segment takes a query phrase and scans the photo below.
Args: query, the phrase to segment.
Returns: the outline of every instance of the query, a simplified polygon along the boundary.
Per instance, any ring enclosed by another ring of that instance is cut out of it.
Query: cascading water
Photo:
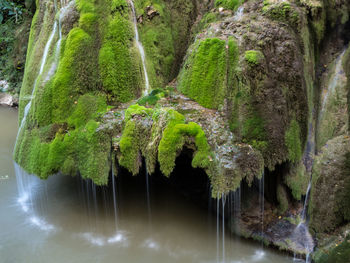
[[[242,6],[240,6],[235,13],[234,18],[235,21],[238,21],[242,19],[244,11],[244,7]]]
[[[336,58],[335,65],[335,70],[333,75],[329,83],[323,91],[322,106],[321,106],[319,119],[321,119],[327,105],[329,95],[331,95],[334,91],[341,80],[342,77],[345,73],[342,65],[342,61],[344,56],[346,52],[345,48],[340,55]]]
[[[262,173],[262,177],[259,181],[259,203],[260,207],[261,221],[261,235],[263,238],[264,232],[264,200],[265,202],[264,195],[264,180],[265,182],[264,176],[264,172]],[[263,245],[263,242],[262,243]]]
[[[56,43],[55,54],[54,61],[53,61],[49,70],[46,75],[44,82],[48,82],[52,77],[56,71],[58,65],[60,54],[61,45],[62,39],[62,21],[65,16],[67,11],[75,4],[75,1],[70,1],[67,5],[67,1],[61,0],[61,7],[59,11],[58,26],[58,39]],[[58,12],[57,6],[56,2],[55,4],[56,12]]]
[[[29,98],[29,101],[25,107],[22,120],[21,120],[17,135],[15,146],[15,150],[17,145],[17,141],[22,130],[26,122],[27,117],[32,105],[33,100],[35,92],[37,87],[38,81],[44,71],[50,49],[58,28],[58,39],[56,43],[55,54],[55,58],[45,78],[45,83],[52,77],[56,70],[59,58],[62,36],[61,23],[66,11],[72,3],[73,5],[75,1],[71,1],[68,6],[66,5],[67,1],[61,0],[61,7],[60,11],[59,20],[55,20],[53,26],[51,33],[45,46],[43,54],[41,60],[40,68],[37,76],[35,80],[33,85],[32,92]],[[57,4],[55,0],[55,6],[56,14],[58,11]]]
[[[118,228],[117,215],[117,206],[116,193],[117,195],[116,191],[116,187],[115,178],[114,167],[113,163],[111,163],[111,167],[112,185],[113,201],[114,215],[114,217],[116,230]]]
[[[144,95],[146,95],[150,92],[150,88],[148,75],[146,65],[145,58],[145,54],[143,46],[139,39],[139,35],[137,25],[137,19],[134,4],[132,0],[129,0],[132,11],[134,27],[135,35],[134,35],[136,43],[138,49],[140,54],[143,67],[144,74],[145,80],[145,88]]]
[[[219,263],[220,256],[219,255],[219,249],[220,245],[219,247],[220,239],[220,225],[219,216],[220,212],[219,211],[220,207],[220,203],[219,192],[217,195],[217,205],[216,203],[217,215],[216,213],[217,218],[216,235],[216,239],[217,245],[216,243],[217,249],[217,263]]]
[[[33,97],[35,93],[37,82],[42,73],[43,73],[44,67],[46,63],[47,58],[50,47],[57,30],[57,21],[55,21],[53,27],[52,31],[47,42],[45,46],[43,55],[41,61],[40,69],[38,74],[34,82],[34,83],[31,95],[29,98],[29,102],[28,103],[25,107],[23,117],[20,124],[18,131],[17,136],[15,147],[16,148],[18,137],[22,130],[26,122],[26,119],[29,112],[31,108]]]
[[[222,199],[221,197],[222,203],[222,262],[225,262],[225,209],[226,199],[226,195],[224,194],[222,194]]]
[[[146,164],[145,166],[145,170],[146,182],[146,194],[147,206],[148,218],[150,224],[151,222],[151,212],[150,197],[149,180],[149,175]]]

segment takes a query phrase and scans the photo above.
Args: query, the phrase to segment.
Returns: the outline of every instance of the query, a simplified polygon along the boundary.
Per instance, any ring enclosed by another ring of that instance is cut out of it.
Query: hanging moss
[[[209,167],[211,152],[205,134],[199,125],[193,122],[186,123],[183,115],[172,109],[153,109],[140,106],[136,104],[129,107],[125,113],[125,126],[119,143],[120,151],[119,163],[135,175],[139,172],[141,154],[145,154],[146,162],[153,172],[152,167],[155,163],[157,157],[161,168],[161,172],[168,177],[175,167],[175,162],[176,158],[182,149],[185,143],[191,144],[193,138],[193,143],[196,148],[192,162],[192,167],[199,167],[205,169]],[[148,121],[152,122],[152,126],[147,126]],[[158,156],[153,155],[158,151]],[[150,133],[150,136],[146,133]]]
[[[186,62],[180,77],[178,88],[182,93],[196,101],[204,107],[216,109],[222,104],[225,94],[226,68],[226,50],[225,41],[215,38],[208,38],[198,43],[187,62]]]
[[[126,102],[137,97],[141,92],[142,88],[141,83],[140,58],[134,47],[133,37],[133,33],[126,1],[124,0],[111,3],[111,16],[106,23],[106,27],[105,34],[102,46],[99,52],[99,62],[100,72],[104,88],[116,102]]]
[[[260,51],[253,50],[249,50],[245,52],[245,59],[248,63],[249,65],[254,66],[260,64],[260,63],[264,56],[263,55]]]

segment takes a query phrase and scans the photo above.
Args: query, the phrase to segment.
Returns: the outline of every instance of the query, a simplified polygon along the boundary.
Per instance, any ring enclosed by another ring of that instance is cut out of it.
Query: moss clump
[[[140,0],[135,2],[137,17],[141,18],[138,25],[140,35],[140,39],[145,50],[146,56],[146,64],[150,82],[150,86],[154,89],[162,88],[177,76],[184,55],[187,49],[189,39],[188,37],[191,33],[191,27],[196,16],[196,7],[193,1],[181,0],[168,1],[160,0],[151,1],[149,0]],[[151,10],[152,14],[148,15]]]
[[[300,160],[302,155],[302,151],[301,134],[299,124],[295,119],[292,119],[292,120],[288,129],[285,134],[285,144],[288,150],[288,159],[293,162],[296,162]]]
[[[210,160],[210,148],[207,141],[206,137],[203,131],[199,125],[195,123],[191,122],[187,124],[183,123],[184,118],[181,114],[173,112],[173,119],[169,123],[166,129],[164,130],[162,139],[161,139],[158,150],[158,159],[160,164],[160,168],[164,175],[169,176],[175,166],[175,161],[176,157],[179,153],[185,143],[187,137],[195,138],[194,143],[197,149],[194,155],[192,162],[192,166],[195,167],[208,168]]]
[[[225,41],[215,38],[211,38],[200,41],[196,46],[195,49],[188,60],[186,62],[183,70],[181,74],[178,88],[182,93],[195,100],[204,107],[217,109],[223,102],[225,94],[226,68],[226,53]]]
[[[123,134],[120,141],[120,146],[121,156],[119,160],[119,164],[124,167],[126,168],[135,175],[138,172],[139,168],[140,159],[138,146],[137,148],[136,145],[138,145],[138,138],[136,129],[136,125],[134,121],[128,121],[123,131]]]
[[[175,166],[175,160],[185,143],[192,145],[196,148],[192,162],[192,167],[200,167],[204,169],[208,169],[211,152],[205,134],[199,125],[192,122],[186,123],[183,115],[172,109],[153,109],[140,106],[136,104],[129,107],[125,113],[125,126],[119,144],[120,150],[119,163],[134,174],[138,173],[141,162],[141,154],[145,156],[147,165],[152,172],[157,156],[162,174],[169,176]]]
[[[106,111],[107,106],[105,100],[105,98],[101,96],[94,96],[91,94],[85,94],[79,98],[72,114],[68,119],[68,126],[78,128],[85,125],[89,120],[97,118],[100,112],[102,113]]]
[[[227,9],[234,10],[235,10],[245,1],[243,0],[215,0],[215,6],[221,6]]]
[[[264,5],[262,10],[264,14],[275,20],[277,20],[289,23],[290,25],[295,27],[295,29],[298,29],[299,22],[300,18],[300,16],[297,10],[297,8],[293,7],[290,2],[286,1],[279,2],[268,0],[264,0]]]
[[[104,37],[102,46],[99,52],[99,65],[101,77],[104,88],[114,102],[126,102],[139,96],[142,88],[140,84],[141,80],[140,62],[140,58],[133,46],[133,33],[126,1],[125,0],[121,0],[110,3],[111,14],[106,21],[106,32]]]
[[[247,63],[251,66],[255,66],[260,64],[261,60],[265,57],[264,56],[260,51],[253,50],[249,50],[245,52],[245,59]]]
[[[154,106],[158,101],[160,99],[168,95],[169,94],[169,90],[163,89],[154,89],[156,90],[152,90],[152,92],[146,96],[138,100],[137,104],[142,105],[150,105]]]
[[[258,150],[264,151],[267,147],[268,143],[266,139],[265,125],[264,121],[258,114],[254,109],[250,109],[250,111],[247,115],[245,120],[242,125],[241,136],[242,134],[243,142],[244,142],[248,143]]]
[[[300,201],[302,196],[305,195],[307,190],[309,179],[306,172],[305,167],[302,162],[299,162],[296,166],[291,169],[290,174],[284,177],[284,181],[287,186],[291,189],[293,197],[295,199]]]

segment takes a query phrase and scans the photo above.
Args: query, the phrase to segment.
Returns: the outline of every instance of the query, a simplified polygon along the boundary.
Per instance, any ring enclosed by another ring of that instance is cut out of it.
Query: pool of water
[[[7,263],[33,262],[37,263],[58,262],[153,262],[248,262],[277,263],[292,262],[292,258],[269,249],[263,248],[261,244],[245,241],[233,236],[228,231],[223,238],[221,229],[218,237],[216,230],[216,217],[209,214],[208,210],[193,203],[173,189],[150,183],[149,198],[147,198],[146,186],[134,181],[138,179],[116,180],[115,197],[117,208],[114,212],[113,191],[112,187],[98,187],[78,177],[55,175],[44,181],[26,173],[12,161],[12,153],[17,131],[17,110],[0,106],[0,262]]]

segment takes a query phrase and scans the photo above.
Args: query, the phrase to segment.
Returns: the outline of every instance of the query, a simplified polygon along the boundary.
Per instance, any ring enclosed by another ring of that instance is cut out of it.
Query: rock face
[[[11,106],[9,107],[14,107],[18,106],[18,99],[11,95],[7,93],[0,93],[0,105]]]
[[[20,99],[20,116],[22,123],[14,155],[16,161],[29,172],[44,178],[58,172],[73,175],[77,173],[99,185],[107,184],[111,163],[125,167],[131,174],[137,174],[144,161],[150,174],[158,164],[162,173],[167,177],[172,173],[177,156],[185,149],[192,151],[192,166],[204,169],[211,181],[213,196],[231,193],[246,185],[254,194],[243,195],[252,203],[257,191],[254,185],[265,174],[265,219],[261,228],[254,209],[248,206],[242,209],[243,221],[239,234],[267,241],[281,248],[303,254],[307,252],[295,236],[302,208],[299,202],[306,193],[311,174],[313,180],[309,213],[311,217],[310,224],[316,237],[326,233],[333,234],[342,226],[349,222],[348,213],[349,205],[345,188],[346,174],[344,169],[349,150],[348,133],[349,52],[341,53],[348,41],[346,37],[350,6],[346,0],[226,1],[208,1],[184,0],[148,2],[135,0],[137,26],[146,57],[146,66],[152,92],[142,97],[145,79],[141,57],[136,47],[131,8],[126,0],[112,1],[77,0],[68,2],[66,6],[54,5],[52,1],[40,0],[32,24],[24,79]],[[329,82],[335,82],[324,104],[321,90],[329,88]],[[321,209],[319,205],[327,202],[332,209]],[[338,32],[332,37],[327,36],[330,31]],[[318,153],[312,166],[316,148]],[[344,56],[336,61],[338,53]]]

